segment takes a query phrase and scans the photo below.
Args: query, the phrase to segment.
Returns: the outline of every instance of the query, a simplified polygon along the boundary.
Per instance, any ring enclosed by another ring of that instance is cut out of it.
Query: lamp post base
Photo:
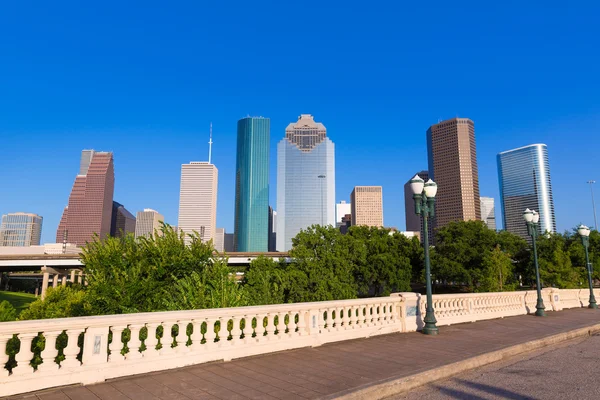
[[[541,298],[538,298],[535,315],[537,316],[544,317],[546,316],[545,309],[545,307]]]
[[[433,327],[427,326],[427,325],[423,328],[422,332],[423,334],[428,335],[438,335],[439,331],[440,330],[436,327],[438,326],[433,325]]]
[[[439,333],[439,329],[436,325],[437,322],[433,309],[431,309],[426,311],[426,314],[424,319],[425,325],[422,331],[423,334],[430,335],[436,335]]]
[[[588,308],[593,309],[598,309],[598,306],[594,297],[590,297],[589,304]]]

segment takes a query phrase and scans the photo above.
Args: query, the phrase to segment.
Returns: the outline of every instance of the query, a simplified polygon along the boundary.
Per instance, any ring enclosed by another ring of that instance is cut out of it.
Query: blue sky
[[[149,207],[161,211],[169,223],[177,223],[180,164],[206,160],[209,123],[214,123],[213,161],[219,169],[218,224],[231,232],[233,227],[236,120],[247,115],[271,117],[271,203],[275,206],[276,144],[283,137],[286,125],[307,112],[324,124],[336,146],[336,200],[347,200],[354,185],[383,185],[385,225],[405,229],[402,184],[416,172],[427,167],[425,133],[429,125],[458,115],[475,121],[481,195],[499,198],[496,153],[540,141],[548,145],[558,228],[563,231],[580,222],[594,225],[587,179],[600,179],[600,52],[600,5],[594,1],[550,2],[524,1],[484,2],[339,2],[335,1],[203,2],[103,2],[99,3],[22,1],[2,3],[0,16],[0,214],[19,211],[34,212],[44,216],[43,241],[54,242],[56,229],[76,174],[81,150],[87,148],[114,152],[116,176],[115,198],[133,212]]]

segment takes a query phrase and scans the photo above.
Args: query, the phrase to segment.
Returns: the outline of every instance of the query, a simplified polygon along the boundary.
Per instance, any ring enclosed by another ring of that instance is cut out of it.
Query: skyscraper
[[[427,141],[430,178],[434,180],[438,186],[435,209],[434,227],[442,227],[453,221],[481,220],[479,188],[474,123],[469,118],[454,118],[432,125],[427,131]]]
[[[221,253],[225,251],[225,228],[216,228],[215,232],[214,245],[215,250]]]
[[[113,200],[113,206],[111,220],[111,230],[110,235],[114,237],[124,237],[126,234],[135,232],[136,218],[121,204]]]
[[[234,244],[236,251],[245,252],[268,252],[269,236],[269,163],[270,135],[270,119],[261,117],[247,117],[238,121],[237,128],[237,146],[235,200],[235,221]]]
[[[0,227],[0,246],[14,246],[27,247],[36,245],[40,245],[42,224],[43,218],[37,214],[19,212],[3,215]]]
[[[338,228],[343,224],[342,220],[346,214],[351,214],[351,204],[346,202],[342,200],[340,203],[336,203],[336,225]]]
[[[528,208],[536,211],[540,214],[539,227],[540,233],[551,232],[556,232],[556,225],[547,148],[546,144],[535,144],[499,153],[497,157],[504,229],[529,240],[526,226],[523,220],[523,211]]]
[[[164,222],[164,216],[152,209],[147,208],[142,211],[137,212],[135,230],[135,236],[139,237],[143,236],[148,237],[152,236],[157,230],[159,235],[163,234],[160,231],[161,226],[160,222]]]
[[[495,203],[493,198],[487,197],[480,197],[482,221],[483,220],[489,229],[496,230],[495,209]]]
[[[64,210],[56,235],[56,243],[62,243],[66,234],[67,242],[81,246],[93,239],[95,233],[102,239],[110,234],[113,202],[114,184],[114,169],[112,152],[97,152],[93,150],[83,150],[81,155],[80,170],[76,178],[69,198],[68,205]]]
[[[214,238],[216,226],[217,190],[218,178],[218,171],[214,164],[207,162],[189,162],[191,163],[182,165],[181,175],[178,229],[188,235],[197,232],[205,243]],[[186,235],[186,243],[191,242]]]
[[[315,224],[320,225],[335,225],[335,149],[334,144],[326,135],[326,129],[322,123],[315,122],[313,116],[309,114],[302,114],[296,123],[290,123],[286,129],[286,136],[278,144],[277,173],[277,251],[289,251],[292,246],[292,239],[303,229]]]
[[[277,215],[277,211],[273,210],[271,206],[269,206],[269,236],[268,251],[271,252],[275,252],[276,250],[276,231]]]
[[[351,194],[351,205],[352,225],[357,225],[373,227],[383,227],[382,186],[356,186]]]

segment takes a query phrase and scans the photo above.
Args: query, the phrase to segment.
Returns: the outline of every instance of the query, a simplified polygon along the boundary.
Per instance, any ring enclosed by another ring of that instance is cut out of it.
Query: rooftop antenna
[[[210,124],[210,138],[208,144],[209,142],[209,154],[208,161],[209,165],[211,163],[212,149],[212,143],[213,145],[212,136],[212,121]]]

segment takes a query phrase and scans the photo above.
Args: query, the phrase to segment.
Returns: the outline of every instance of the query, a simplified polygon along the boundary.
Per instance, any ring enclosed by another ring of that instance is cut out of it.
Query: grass
[[[22,311],[27,308],[30,303],[36,300],[36,296],[32,294],[24,293],[12,292],[4,291],[0,291],[0,302],[6,300],[14,306],[18,315]]]

